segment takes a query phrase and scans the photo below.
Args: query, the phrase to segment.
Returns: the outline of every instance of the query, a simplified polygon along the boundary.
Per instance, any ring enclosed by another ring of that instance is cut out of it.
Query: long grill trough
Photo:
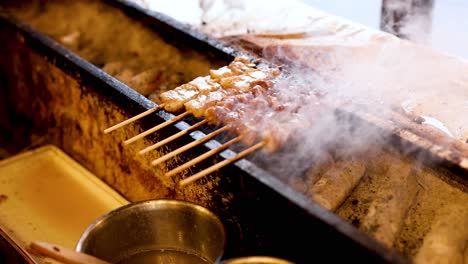
[[[165,15],[143,9],[127,1],[26,1],[6,4],[1,10],[0,36],[7,41],[0,49],[2,60],[0,64],[2,133],[0,144],[7,156],[28,149],[51,143],[60,147],[131,201],[159,198],[173,198],[192,201],[205,206],[219,215],[227,229],[227,244],[224,258],[249,255],[264,255],[280,257],[299,263],[310,263],[318,259],[337,261],[343,258],[380,263],[408,263],[440,258],[451,260],[466,258],[467,252],[462,250],[435,252],[432,248],[437,240],[453,248],[461,247],[467,240],[467,164],[466,145],[448,145],[439,137],[432,137],[404,116],[394,112],[394,122],[389,123],[365,111],[357,112],[337,102],[326,102],[334,122],[359,125],[342,127],[354,137],[359,138],[361,132],[371,130],[386,136],[384,142],[376,141],[350,153],[351,142],[327,139],[326,150],[319,155],[309,153],[293,156],[289,150],[305,142],[303,132],[295,131],[277,148],[268,151],[269,142],[250,138],[235,124],[215,122],[189,111],[174,111],[160,98],[211,74],[210,70],[222,69],[236,61],[253,71],[274,71],[284,80],[291,80],[287,67],[265,59],[254,48],[229,41],[223,43],[188,28]],[[293,128],[295,123],[286,122],[284,129]],[[284,168],[285,163],[297,168]]]

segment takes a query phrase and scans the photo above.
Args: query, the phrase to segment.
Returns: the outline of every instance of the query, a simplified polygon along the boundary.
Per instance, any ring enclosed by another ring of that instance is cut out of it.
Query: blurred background
[[[468,59],[468,34],[466,30],[468,27],[468,0],[355,0],[351,1],[347,0],[301,0],[314,7],[335,15],[343,17],[376,29],[381,29],[411,40],[429,45],[441,51]]]

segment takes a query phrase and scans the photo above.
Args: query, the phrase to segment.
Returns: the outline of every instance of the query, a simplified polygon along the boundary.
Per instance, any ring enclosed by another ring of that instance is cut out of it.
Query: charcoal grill
[[[12,153],[48,143],[56,144],[78,161],[132,201],[154,198],[180,198],[204,205],[220,216],[227,229],[227,245],[224,258],[252,255],[269,255],[301,263],[311,263],[319,259],[325,259],[331,262],[346,259],[380,263],[408,263],[409,261],[394,251],[385,247],[334,214],[315,204],[270,173],[246,158],[226,167],[195,184],[179,189],[174,180],[162,177],[166,167],[151,167],[147,159],[137,156],[138,146],[122,147],[119,142],[174,117],[171,113],[159,110],[138,121],[108,135],[101,133],[106,128],[156,106],[156,104],[43,34],[11,15],[5,10],[0,10],[0,34],[5,43],[0,50],[2,58],[0,65],[1,103],[0,113],[2,117],[3,137],[7,139],[0,143]],[[104,1],[107,6],[121,10],[136,20],[151,28],[160,37],[181,50],[190,49],[206,55],[209,61],[229,63],[237,55],[254,56],[234,47],[223,44],[205,35],[190,29],[165,15],[143,9],[126,1]],[[194,120],[186,118],[144,139],[144,144],[149,145],[189,127]],[[211,129],[205,127],[186,135],[164,147],[169,151],[201,138]],[[179,158],[188,160],[220,145],[216,139],[181,154]],[[235,150],[227,150],[205,161],[205,166],[234,156]],[[442,159],[466,176],[464,167],[450,159]],[[431,153],[425,148],[418,148],[418,152]],[[152,158],[157,158],[162,152],[155,151]],[[401,141],[402,137],[395,134],[395,141]]]

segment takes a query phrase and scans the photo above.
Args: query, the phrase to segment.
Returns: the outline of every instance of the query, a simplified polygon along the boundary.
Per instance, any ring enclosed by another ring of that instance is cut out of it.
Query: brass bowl
[[[226,236],[224,226],[217,216],[207,209],[201,206],[187,201],[163,199],[133,203],[116,209],[100,217],[84,231],[76,246],[76,251],[83,252],[113,263],[191,263],[196,264],[219,263],[224,250]]]

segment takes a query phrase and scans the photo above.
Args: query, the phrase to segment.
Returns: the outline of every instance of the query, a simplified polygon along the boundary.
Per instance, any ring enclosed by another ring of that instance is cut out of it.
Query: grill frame
[[[407,263],[407,260],[392,250],[387,249],[334,214],[327,211],[312,202],[306,197],[300,194],[248,160],[243,159],[227,167],[222,171],[231,174],[241,174],[244,182],[242,187],[237,186],[242,192],[246,194],[245,198],[256,199],[255,205],[272,205],[266,209],[268,213],[274,215],[275,204],[268,201],[270,199],[284,205],[283,209],[291,206],[290,212],[294,212],[296,216],[302,216],[301,223],[297,226],[306,227],[309,222],[312,227],[305,230],[306,235],[316,232],[331,235],[324,239],[325,243],[350,245],[349,248],[338,247],[345,255],[354,256],[360,256],[364,259],[385,263]],[[93,88],[103,100],[106,100],[124,110],[127,115],[134,115],[156,106],[156,104],[106,73],[76,55],[53,40],[7,14],[4,10],[0,10],[0,28],[8,27],[20,35],[26,46],[60,69],[66,74],[72,76],[79,81],[82,86]],[[214,58],[229,61],[239,55],[251,55],[221,43],[201,33],[197,32],[162,14],[141,8],[134,4],[127,1],[106,1],[104,1],[124,11],[132,17],[141,21],[150,27],[167,40],[176,46],[186,43],[193,43],[192,48],[200,52],[208,54]],[[171,119],[173,115],[164,111],[159,111],[152,115],[157,123]],[[190,126],[182,120],[174,125],[174,129],[179,131]],[[231,149],[220,154],[221,158],[228,158],[235,154]],[[205,135],[201,130],[189,136],[194,140],[198,139]],[[211,141],[203,145],[208,149],[214,149],[219,143]],[[308,252],[304,252],[295,260],[301,263],[307,259]],[[291,243],[307,251],[306,245],[302,245],[296,241]],[[284,219],[285,223],[295,224],[294,219]],[[255,209],[255,206],[249,206],[247,211]],[[259,229],[258,222],[251,225]],[[286,250],[289,255],[296,250]],[[325,253],[333,254],[334,250],[329,250]],[[266,194],[258,195],[259,189]],[[278,255],[285,258],[292,257],[287,255]],[[233,256],[238,252],[227,252]],[[282,234],[286,239],[288,234]],[[319,232],[320,227],[325,230]],[[269,227],[264,229],[269,232]]]

